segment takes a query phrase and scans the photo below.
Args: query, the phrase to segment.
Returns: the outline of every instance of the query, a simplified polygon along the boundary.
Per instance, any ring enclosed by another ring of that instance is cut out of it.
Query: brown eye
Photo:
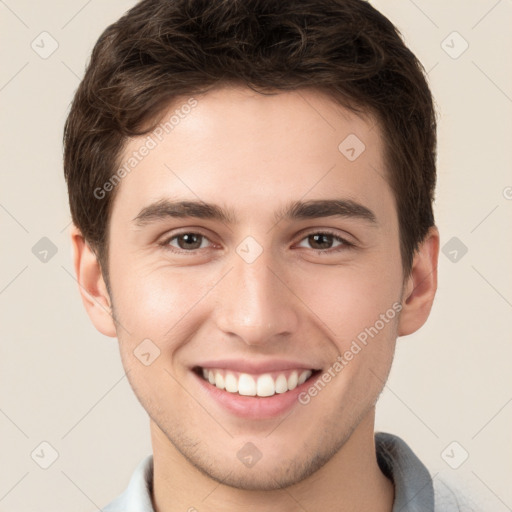
[[[321,233],[315,234],[307,236],[310,246],[314,249],[328,249],[332,247],[334,238],[332,235]]]
[[[168,245],[184,250],[193,250],[202,248],[206,246],[207,239],[203,235],[196,233],[182,233],[184,234],[177,235],[173,237],[168,241]]]
[[[336,250],[338,249],[349,248],[353,246],[353,244],[338,236],[332,233],[324,232],[317,232],[310,234],[301,240],[298,246],[326,252],[330,249]]]

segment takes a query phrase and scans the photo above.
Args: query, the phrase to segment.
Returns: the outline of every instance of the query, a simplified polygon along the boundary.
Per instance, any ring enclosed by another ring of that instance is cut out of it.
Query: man
[[[134,392],[150,417],[153,454],[140,463],[126,491],[104,511],[293,511],[297,510],[448,511],[460,510],[452,492],[434,479],[402,439],[374,431],[375,404],[389,374],[397,338],[417,331],[427,320],[436,291],[439,238],[432,210],[435,176],[436,123],[432,99],[421,66],[390,22],[362,0],[212,0],[144,0],[104,32],[94,49],[88,69],[75,97],[65,128],[65,170],[74,225],[75,268],[85,308],[98,331],[118,339],[123,364]]]

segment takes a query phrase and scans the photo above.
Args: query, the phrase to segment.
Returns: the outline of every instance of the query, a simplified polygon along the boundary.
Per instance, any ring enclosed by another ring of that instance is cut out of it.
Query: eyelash
[[[342,245],[335,248],[324,249],[317,249],[309,248],[317,254],[326,254],[338,252],[355,248],[356,245],[341,237],[337,234],[327,229],[328,230],[313,231],[306,234],[299,240],[299,243],[313,235],[331,235],[335,241],[341,242]],[[210,239],[205,235],[199,232],[189,231],[184,231],[167,238],[158,245],[162,246],[165,250],[180,254],[188,254],[196,252],[201,249],[195,249],[189,250],[179,249],[170,245],[171,241],[181,236],[190,234],[191,235],[198,235],[212,243]]]
[[[355,245],[344,238],[340,236],[334,232],[327,229],[328,230],[313,231],[306,234],[299,240],[299,243],[313,235],[328,235],[332,236],[335,241],[341,242],[340,246],[323,250],[310,248],[310,250],[314,251],[318,254],[326,254],[335,253],[355,248]]]

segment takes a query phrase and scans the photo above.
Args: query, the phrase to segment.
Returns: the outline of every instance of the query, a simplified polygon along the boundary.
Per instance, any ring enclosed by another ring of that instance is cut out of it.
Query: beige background
[[[0,1],[0,45],[2,53],[0,83],[2,165],[0,191],[0,218],[2,229],[2,263],[0,267],[0,306],[2,340],[0,356],[0,436],[1,442],[0,511],[93,511],[105,505],[124,488],[135,466],[151,450],[147,417],[131,392],[120,362],[116,342],[95,332],[82,307],[73,274],[68,233],[70,219],[61,160],[62,129],[68,107],[91,50],[101,31],[132,5],[133,1],[65,0],[10,0]],[[429,322],[419,333],[399,340],[394,368],[378,407],[377,429],[400,434],[434,473],[463,480],[486,499],[486,511],[512,511],[512,446],[510,435],[512,420],[512,388],[511,384],[512,256],[512,64],[512,1],[379,0],[374,2],[399,28],[427,70],[439,110],[439,182],[435,208],[443,246],[455,236],[469,250],[455,262],[441,253],[439,293]],[[58,252],[43,263],[31,250],[43,236],[51,240]],[[52,49],[52,39],[59,43],[56,52],[44,59],[30,47],[33,40],[39,53]],[[37,465],[51,462],[52,449],[42,443],[47,441],[59,455],[47,470]],[[455,59],[465,42],[451,32],[457,31],[470,47]],[[460,463],[466,451],[470,457],[456,470],[448,466]]]

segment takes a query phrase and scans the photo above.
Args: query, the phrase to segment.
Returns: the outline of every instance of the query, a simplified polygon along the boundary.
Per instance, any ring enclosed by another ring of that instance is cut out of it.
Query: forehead
[[[285,203],[296,200],[341,196],[362,202],[385,205],[385,198],[393,200],[385,176],[380,128],[369,116],[363,119],[317,91],[302,90],[263,95],[246,88],[229,86],[193,98],[185,97],[178,100],[163,114],[160,124],[150,134],[129,140],[122,155],[121,162],[129,171],[121,181],[114,205],[114,212],[130,215],[149,203],[163,198],[190,199],[225,204],[240,217],[262,211],[272,213]],[[141,151],[143,145],[150,149]]]

